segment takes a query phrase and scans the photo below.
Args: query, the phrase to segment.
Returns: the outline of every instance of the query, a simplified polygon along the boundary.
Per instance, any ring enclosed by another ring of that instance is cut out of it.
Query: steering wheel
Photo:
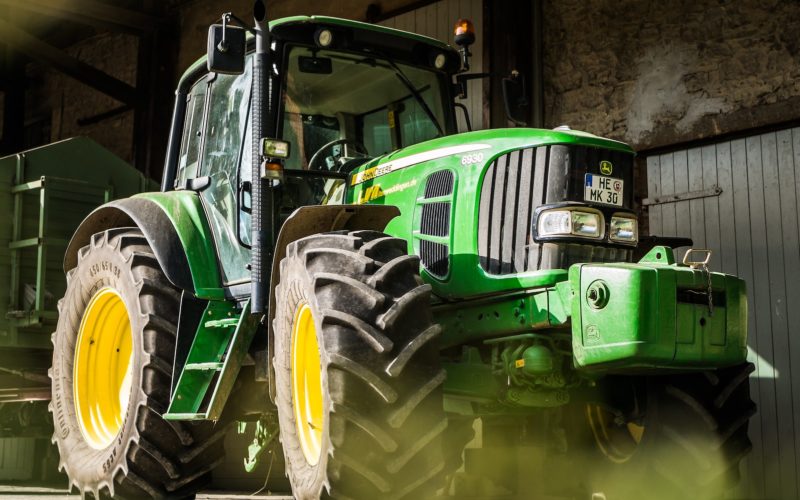
[[[352,139],[343,138],[329,142],[321,147],[311,158],[308,163],[308,170],[334,170],[334,166],[329,168],[327,164],[316,165],[324,159],[325,160],[334,157],[331,155],[323,156],[323,152],[337,145],[349,145],[354,147],[355,152],[365,156],[369,156],[369,153],[364,145],[359,141]],[[340,154],[339,158],[334,158],[334,161],[345,157]]]

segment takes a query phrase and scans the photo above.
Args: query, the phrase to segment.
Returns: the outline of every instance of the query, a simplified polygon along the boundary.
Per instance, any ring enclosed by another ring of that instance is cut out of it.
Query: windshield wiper
[[[441,126],[430,108],[413,84],[395,62],[388,58],[385,59],[393,68],[397,76],[419,104],[430,120],[435,125],[440,137],[445,135]]]

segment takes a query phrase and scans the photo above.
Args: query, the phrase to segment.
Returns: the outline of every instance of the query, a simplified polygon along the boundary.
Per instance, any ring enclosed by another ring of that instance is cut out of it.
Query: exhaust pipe
[[[264,314],[267,308],[269,276],[274,244],[274,206],[273,181],[262,178],[261,173],[264,156],[261,139],[275,137],[275,122],[274,118],[275,104],[274,84],[271,72],[269,27],[267,21],[266,3],[262,0],[256,0],[253,10],[256,33],[256,47],[253,61],[253,87],[251,125],[253,151],[251,157],[252,202],[251,273],[251,314]]]

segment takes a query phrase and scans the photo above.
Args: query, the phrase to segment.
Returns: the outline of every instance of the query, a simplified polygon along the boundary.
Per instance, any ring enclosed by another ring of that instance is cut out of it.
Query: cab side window
[[[204,77],[193,86],[187,97],[187,104],[177,174],[175,187],[185,187],[188,180],[199,176],[200,152],[203,136],[203,119],[208,91],[208,80]]]

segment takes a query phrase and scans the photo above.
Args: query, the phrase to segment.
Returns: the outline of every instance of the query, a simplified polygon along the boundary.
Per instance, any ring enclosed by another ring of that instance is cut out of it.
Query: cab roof
[[[418,34],[380,25],[329,16],[292,16],[273,20],[268,23],[271,32],[282,27],[310,25],[339,26],[345,28],[364,30],[395,36],[422,43],[452,54],[457,54],[456,50],[449,45],[437,39]],[[181,82],[196,71],[199,66],[205,65],[208,56],[203,55],[187,68],[180,78]],[[254,38],[248,31],[247,38]]]

